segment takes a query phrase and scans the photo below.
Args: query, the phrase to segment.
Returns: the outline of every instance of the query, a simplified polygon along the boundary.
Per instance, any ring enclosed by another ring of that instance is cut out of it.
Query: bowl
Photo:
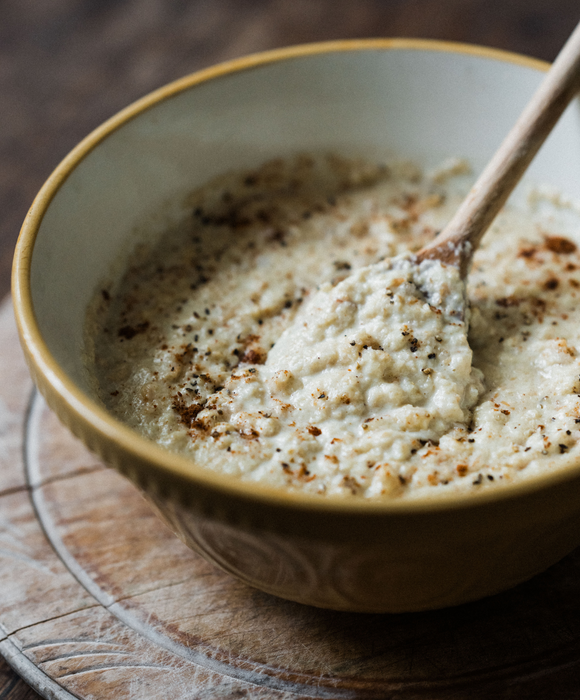
[[[477,171],[492,154],[541,79],[546,64],[509,53],[463,45],[413,40],[367,40],[316,44],[273,51],[233,61],[187,76],[139,100],[94,131],[65,158],[41,189],[25,220],[15,254],[12,291],[21,341],[35,382],[58,417],[99,456],[133,482],[186,544],[213,563],[252,586],[280,597],[320,607],[361,612],[400,612],[439,608],[477,599],[507,589],[547,568],[580,544],[580,464],[504,488],[437,500],[389,502],[325,499],[226,478],[151,443],[112,417],[94,397],[83,363],[83,325],[88,304],[99,284],[141,236],[156,236],[173,220],[187,193],[223,171],[254,167],[271,158],[320,149],[372,157],[401,154],[429,167],[451,154],[468,157]],[[580,110],[577,101],[568,110],[531,167],[529,177],[571,194],[580,187]]]

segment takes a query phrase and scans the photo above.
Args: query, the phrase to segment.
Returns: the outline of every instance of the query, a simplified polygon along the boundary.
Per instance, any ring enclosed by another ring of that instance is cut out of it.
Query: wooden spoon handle
[[[448,224],[437,238],[417,254],[417,260],[437,258],[459,266],[464,277],[467,273],[472,255],[483,235],[519,181],[524,172],[569,103],[580,88],[580,22],[561,51],[537,91]]]

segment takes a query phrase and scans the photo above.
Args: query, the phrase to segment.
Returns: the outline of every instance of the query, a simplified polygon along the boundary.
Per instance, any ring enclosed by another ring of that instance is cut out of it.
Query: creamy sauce
[[[577,249],[580,216],[570,206],[554,206],[538,195],[526,210],[508,209],[496,221],[475,257],[467,294],[455,268],[430,260],[416,267],[407,256],[433,238],[455,210],[466,189],[465,166],[459,160],[427,176],[409,164],[378,166],[333,157],[301,157],[286,162],[275,161],[251,173],[228,175],[191,195],[193,218],[167,234],[157,247],[140,249],[116,290],[101,289],[87,323],[87,363],[102,401],[117,416],[144,435],[206,467],[240,478],[329,496],[379,498],[441,497],[459,490],[477,492],[577,462],[580,415],[580,314],[576,310],[580,281],[580,259]]]

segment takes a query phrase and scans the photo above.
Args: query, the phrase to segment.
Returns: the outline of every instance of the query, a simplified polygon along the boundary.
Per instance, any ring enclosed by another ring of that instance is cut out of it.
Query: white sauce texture
[[[579,215],[569,205],[554,206],[539,194],[527,210],[506,210],[495,223],[476,255],[467,293],[456,269],[434,261],[413,264],[408,256],[430,240],[454,212],[467,187],[463,164],[456,161],[428,176],[409,165],[374,166],[333,156],[301,158],[269,163],[254,172],[227,176],[192,195],[193,220],[168,233],[156,248],[139,250],[116,291],[101,290],[87,321],[87,365],[103,402],[117,416],[144,435],[212,470],[284,488],[346,498],[426,498],[496,487],[577,462],[580,415],[580,313],[576,310],[580,288]]]
[[[262,444],[263,460],[254,470],[255,477],[283,485],[289,475],[332,493],[348,487],[353,493],[364,489],[368,497],[400,489],[405,480],[400,468],[419,446],[436,441],[457,425],[465,425],[471,418],[470,410],[483,390],[481,371],[471,367],[472,354],[466,338],[464,288],[457,269],[427,260],[418,267],[406,258],[399,258],[358,270],[336,286],[325,285],[299,313],[269,353],[266,364],[251,374],[234,375],[217,397],[216,408],[204,411],[199,417],[214,421],[218,430],[256,431]],[[393,461],[399,466],[395,471],[387,466]]]

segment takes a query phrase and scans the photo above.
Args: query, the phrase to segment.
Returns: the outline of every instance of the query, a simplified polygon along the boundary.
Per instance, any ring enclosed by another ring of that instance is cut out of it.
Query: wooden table
[[[579,0],[192,0],[186,3],[179,0],[53,0],[44,3],[31,0],[3,0],[0,4],[0,262],[0,297],[8,293],[12,249],[27,209],[43,181],[64,155],[88,132],[131,101],[172,79],[219,61],[252,52],[290,44],[331,39],[379,36],[407,36],[462,41],[512,50],[551,61],[580,17]],[[39,697],[0,659],[0,700],[29,700]],[[553,698],[576,697],[578,679],[571,677],[554,687]],[[510,697],[519,698],[516,688]]]

